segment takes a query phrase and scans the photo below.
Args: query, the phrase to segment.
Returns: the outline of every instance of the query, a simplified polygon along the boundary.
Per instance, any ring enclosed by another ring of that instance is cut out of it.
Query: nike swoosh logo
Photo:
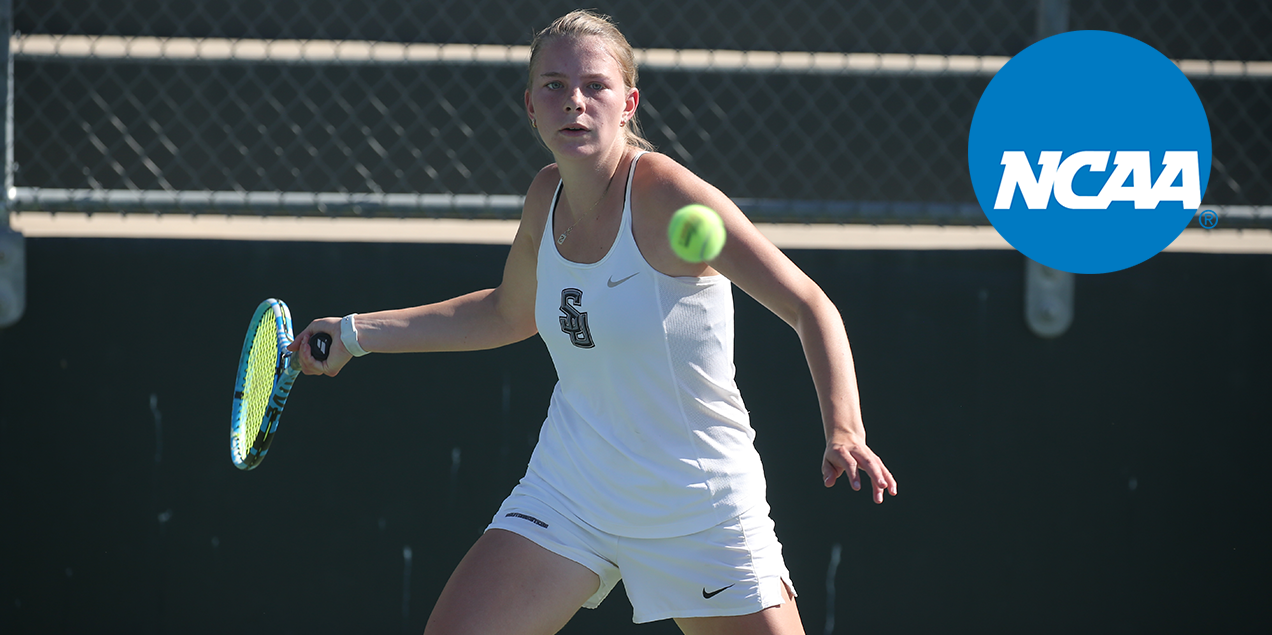
[[[710,599],[721,592],[730,588],[735,585],[730,585],[709,593],[706,591],[705,586],[702,591],[702,594],[705,599]]]
[[[611,275],[607,283],[610,288],[615,287],[623,283],[639,274],[641,272],[637,272],[619,280],[615,281]]]

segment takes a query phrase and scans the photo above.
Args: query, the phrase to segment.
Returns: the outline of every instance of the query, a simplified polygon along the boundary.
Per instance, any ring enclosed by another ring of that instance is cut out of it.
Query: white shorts
[[[608,534],[523,492],[519,486],[505,501],[487,529],[502,529],[521,535],[548,550],[580,564],[600,576],[600,588],[584,603],[583,608],[596,608],[622,578],[634,611],[633,622],[641,623],[670,618],[746,615],[784,603],[786,590],[796,597],[766,503],[703,532],[678,537],[655,539],[629,538]]]

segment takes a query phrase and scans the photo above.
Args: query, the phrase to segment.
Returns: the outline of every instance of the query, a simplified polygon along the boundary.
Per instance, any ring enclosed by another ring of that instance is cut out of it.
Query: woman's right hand
[[[294,340],[286,349],[299,356],[301,371],[307,375],[321,375],[336,376],[352,356],[341,341],[341,318],[323,318],[311,322]],[[309,345],[310,339],[318,333],[326,333],[331,339],[331,349],[326,360],[320,361],[314,358]]]

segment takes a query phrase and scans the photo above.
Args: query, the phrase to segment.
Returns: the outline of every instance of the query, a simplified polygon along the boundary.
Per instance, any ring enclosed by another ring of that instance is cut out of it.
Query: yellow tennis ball
[[[673,215],[668,228],[668,235],[672,249],[680,259],[693,263],[709,261],[719,256],[726,239],[726,232],[720,216],[711,208],[698,204],[691,204],[680,209]]]

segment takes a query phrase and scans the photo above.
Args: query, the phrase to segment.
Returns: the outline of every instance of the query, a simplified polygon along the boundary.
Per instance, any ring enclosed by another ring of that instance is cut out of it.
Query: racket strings
[[[266,311],[256,325],[253,341],[246,366],[243,387],[241,426],[239,430],[242,451],[246,454],[255,443],[267,410],[277,372],[279,354],[277,328],[273,313]]]

